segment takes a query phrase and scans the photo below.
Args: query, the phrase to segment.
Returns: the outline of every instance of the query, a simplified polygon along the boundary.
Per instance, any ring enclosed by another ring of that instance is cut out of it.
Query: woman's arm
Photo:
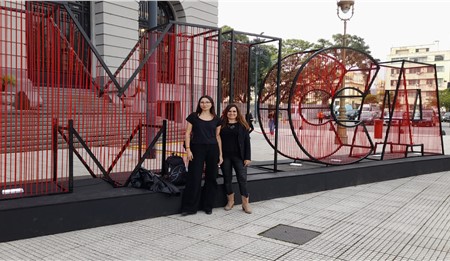
[[[189,122],[188,121],[185,135],[185,146],[187,154],[187,157],[190,162],[193,158],[193,155],[191,150],[190,147],[190,141],[192,130],[192,124]]]
[[[219,161],[218,165],[221,165],[223,161],[222,150],[222,144],[220,135],[221,127],[222,126],[218,126],[216,129],[216,138],[218,143],[219,151]]]

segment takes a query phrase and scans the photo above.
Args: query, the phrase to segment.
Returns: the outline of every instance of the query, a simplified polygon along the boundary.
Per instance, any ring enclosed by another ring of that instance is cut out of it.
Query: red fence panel
[[[218,43],[207,39],[218,34],[218,29],[185,24],[172,23],[164,26],[169,29],[166,33],[157,29],[143,34],[122,64],[115,72],[109,72],[82,33],[63,6],[41,2],[32,2],[32,4],[14,3],[0,9],[0,41],[1,77],[8,83],[1,95],[0,113],[2,137],[0,141],[0,190],[5,191],[0,199],[25,196],[42,195],[70,191],[69,184],[70,171],[68,159],[69,151],[67,140],[69,119],[73,121],[73,127],[82,141],[75,139],[75,175],[91,175],[95,177],[111,179],[116,185],[122,185],[137,165],[143,153],[161,127],[164,119],[168,120],[167,133],[167,146],[163,148],[162,139],[158,140],[149,158],[144,161],[143,167],[158,172],[164,159],[162,152],[183,154],[182,142],[184,138],[185,118],[193,109],[202,94],[217,96],[218,84]]]

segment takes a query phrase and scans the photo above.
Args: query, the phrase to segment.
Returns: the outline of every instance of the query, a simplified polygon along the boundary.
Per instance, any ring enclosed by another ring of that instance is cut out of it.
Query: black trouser
[[[191,150],[193,154],[193,160],[189,162],[188,169],[188,174],[182,200],[182,212],[196,212],[199,208],[201,202],[203,210],[212,210],[215,201],[215,197],[217,189],[217,180],[219,156],[219,149],[217,144],[191,144]],[[203,170],[205,164],[205,181],[203,191],[201,186]]]
[[[221,167],[223,175],[225,188],[227,195],[233,194],[232,185],[232,169],[236,170],[235,171],[241,195],[247,197],[248,197],[247,186],[247,167],[244,166],[244,162],[240,157],[236,156],[232,156],[228,157],[224,157]]]

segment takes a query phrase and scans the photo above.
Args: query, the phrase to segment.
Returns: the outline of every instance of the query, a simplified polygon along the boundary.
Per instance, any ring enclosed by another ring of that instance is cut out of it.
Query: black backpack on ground
[[[176,185],[185,185],[186,181],[186,176],[187,172],[186,167],[184,161],[182,157],[175,154],[173,154],[167,158],[165,162],[165,171],[164,178],[168,181]]]

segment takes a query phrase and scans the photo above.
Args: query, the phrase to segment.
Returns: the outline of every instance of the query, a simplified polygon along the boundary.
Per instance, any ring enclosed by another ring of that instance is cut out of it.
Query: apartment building
[[[439,90],[450,88],[450,50],[439,50],[438,42],[433,44],[397,47],[392,47],[390,53],[387,58],[388,61],[408,61],[405,67],[405,79],[408,89],[415,88],[421,91],[423,101],[434,99],[436,90],[436,83]],[[385,90],[393,90],[396,88],[399,77],[400,70],[396,68],[392,68],[387,70],[385,74]],[[424,64],[431,64],[436,66],[436,73],[433,67],[421,67],[422,62]]]

